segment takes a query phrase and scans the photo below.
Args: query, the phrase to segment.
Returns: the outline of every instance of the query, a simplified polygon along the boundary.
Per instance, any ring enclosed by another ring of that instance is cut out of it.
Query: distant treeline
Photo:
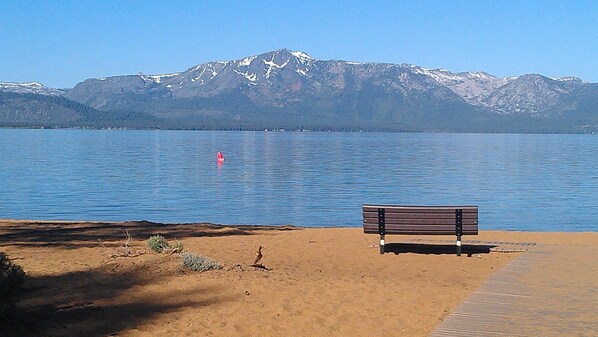
[[[260,131],[266,130],[305,131],[335,131],[348,132],[371,131],[394,132],[448,132],[525,133],[598,133],[598,119],[589,101],[587,106],[582,106],[573,114],[557,114],[552,118],[524,115],[500,115],[481,110],[443,112],[441,108],[427,113],[421,113],[407,109],[384,117],[379,114],[375,116],[364,116],[361,108],[349,107],[344,110],[337,108],[331,111],[318,111],[316,106],[308,107],[303,106],[279,108],[257,106],[246,100],[237,100],[233,97],[219,97],[207,99],[193,99],[177,101],[174,107],[158,101],[152,106],[147,101],[139,102],[139,109],[132,110],[129,104],[122,109],[104,111],[58,96],[0,92],[0,127],[59,128],[90,128],[99,129],[114,128],[147,129],[210,130],[237,130]]]

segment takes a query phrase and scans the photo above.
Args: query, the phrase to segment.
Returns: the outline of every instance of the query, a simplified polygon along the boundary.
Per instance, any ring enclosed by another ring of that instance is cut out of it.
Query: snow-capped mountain
[[[474,105],[488,108],[499,114],[517,114],[524,113],[532,115],[541,115],[551,111],[556,107],[567,110],[576,108],[574,103],[562,105],[569,95],[574,95],[577,90],[588,86],[589,84],[575,77],[566,77],[555,79],[533,74],[529,74],[516,77],[499,78],[483,72],[468,72],[454,73],[441,69],[428,69],[412,66],[416,71],[430,76],[454,92],[469,103]]]
[[[465,100],[472,104],[478,105],[487,106],[483,98],[490,93],[516,79],[516,77],[506,78],[498,78],[484,72],[469,72],[453,73],[443,69],[427,69],[414,66],[410,66],[417,71],[423,74],[430,76],[440,83],[444,85],[450,89]]]
[[[242,128],[291,127],[359,129],[481,131],[492,130],[524,132],[532,127],[542,131],[560,130],[562,125],[568,130],[568,122],[562,119],[574,120],[579,125],[598,125],[598,84],[589,83],[570,77],[555,79],[533,74],[514,77],[500,78],[481,71],[455,73],[442,69],[428,69],[414,65],[315,59],[304,52],[282,49],[236,60],[208,62],[194,66],[182,72],[160,75],[141,74],[87,79],[62,95],[69,99],[103,111],[149,114],[164,121],[165,126],[201,128]],[[0,91],[19,92],[5,84]],[[53,95],[59,95],[63,91],[57,90]]]
[[[447,99],[452,102],[489,109],[494,113],[505,114],[521,113],[544,114],[558,106],[564,97],[589,84],[575,78],[552,79],[538,75],[525,75],[517,77],[499,78],[483,72],[467,72],[455,73],[441,69],[428,69],[413,65],[403,64],[363,63],[334,60],[318,60],[303,52],[283,49],[232,61],[210,62],[198,65],[179,73],[160,75],[140,75],[120,76],[87,80],[79,84],[68,93],[67,97],[100,109],[126,105],[127,97],[132,96],[137,100],[141,97],[162,100],[172,100],[202,98],[211,98],[234,92],[256,104],[277,107],[292,106],[336,95],[344,97],[367,91],[379,91],[385,95],[402,97],[403,102],[418,101],[417,95],[431,96],[437,99]]]
[[[0,82],[0,92],[26,93],[55,96],[61,96],[65,94],[66,90],[47,87],[40,83],[36,82],[17,83],[15,82]]]
[[[326,61],[314,59],[305,53],[283,49],[233,61],[219,62],[210,62],[195,66],[180,73],[161,75],[141,75],[120,76],[85,80],[67,93],[68,98],[99,108],[122,107],[132,97],[136,102],[141,96],[153,100],[172,100],[212,98],[224,95],[234,95],[247,100],[258,106],[283,107],[291,107],[306,104],[311,105],[313,101],[326,100],[339,95],[335,100],[357,95],[364,99],[367,92],[378,92],[383,96],[405,96],[405,101],[418,101],[417,95],[431,95],[437,99],[461,100],[456,94],[430,76],[413,71],[412,66],[372,63],[360,63],[332,60]]]

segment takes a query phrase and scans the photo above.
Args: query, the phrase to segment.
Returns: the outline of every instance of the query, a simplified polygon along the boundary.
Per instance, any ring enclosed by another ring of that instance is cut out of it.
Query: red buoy
[[[218,152],[217,155],[217,162],[219,163],[223,163],[225,159],[224,158],[223,154],[220,152]]]

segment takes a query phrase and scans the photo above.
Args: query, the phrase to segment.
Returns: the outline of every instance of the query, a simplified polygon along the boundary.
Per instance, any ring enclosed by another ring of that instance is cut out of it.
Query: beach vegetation
[[[14,306],[14,295],[17,290],[20,289],[25,279],[25,273],[21,267],[11,261],[5,253],[0,252],[0,319],[4,317]]]
[[[190,270],[202,272],[207,270],[220,269],[222,268],[222,264],[211,259],[207,257],[196,253],[187,252],[182,254],[182,266]]]
[[[155,236],[151,236],[148,240],[148,246],[150,249],[160,253],[168,246],[166,239],[163,236],[159,235],[153,235]]]
[[[155,251],[159,253],[165,253],[169,254],[176,253],[182,253],[184,249],[184,244],[180,241],[176,240],[173,244],[169,243],[163,236],[159,235],[154,235],[149,238],[147,244],[150,249]]]
[[[174,240],[176,241],[172,244],[169,244],[169,246],[172,251],[180,253],[183,252],[184,249],[184,245],[182,241]]]

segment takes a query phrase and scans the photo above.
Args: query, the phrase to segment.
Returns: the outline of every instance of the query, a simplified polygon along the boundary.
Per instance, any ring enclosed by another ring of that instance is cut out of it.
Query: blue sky
[[[598,1],[465,1],[268,1],[52,1],[0,0],[0,82],[38,81],[52,87],[71,87],[87,78],[139,73],[154,74],[177,72],[207,61],[238,59],[281,48],[303,51],[318,59],[336,59],[366,62],[410,63],[429,68],[444,68],[454,72],[482,70],[499,77],[536,73],[552,77],[575,76],[590,82],[598,82]]]

